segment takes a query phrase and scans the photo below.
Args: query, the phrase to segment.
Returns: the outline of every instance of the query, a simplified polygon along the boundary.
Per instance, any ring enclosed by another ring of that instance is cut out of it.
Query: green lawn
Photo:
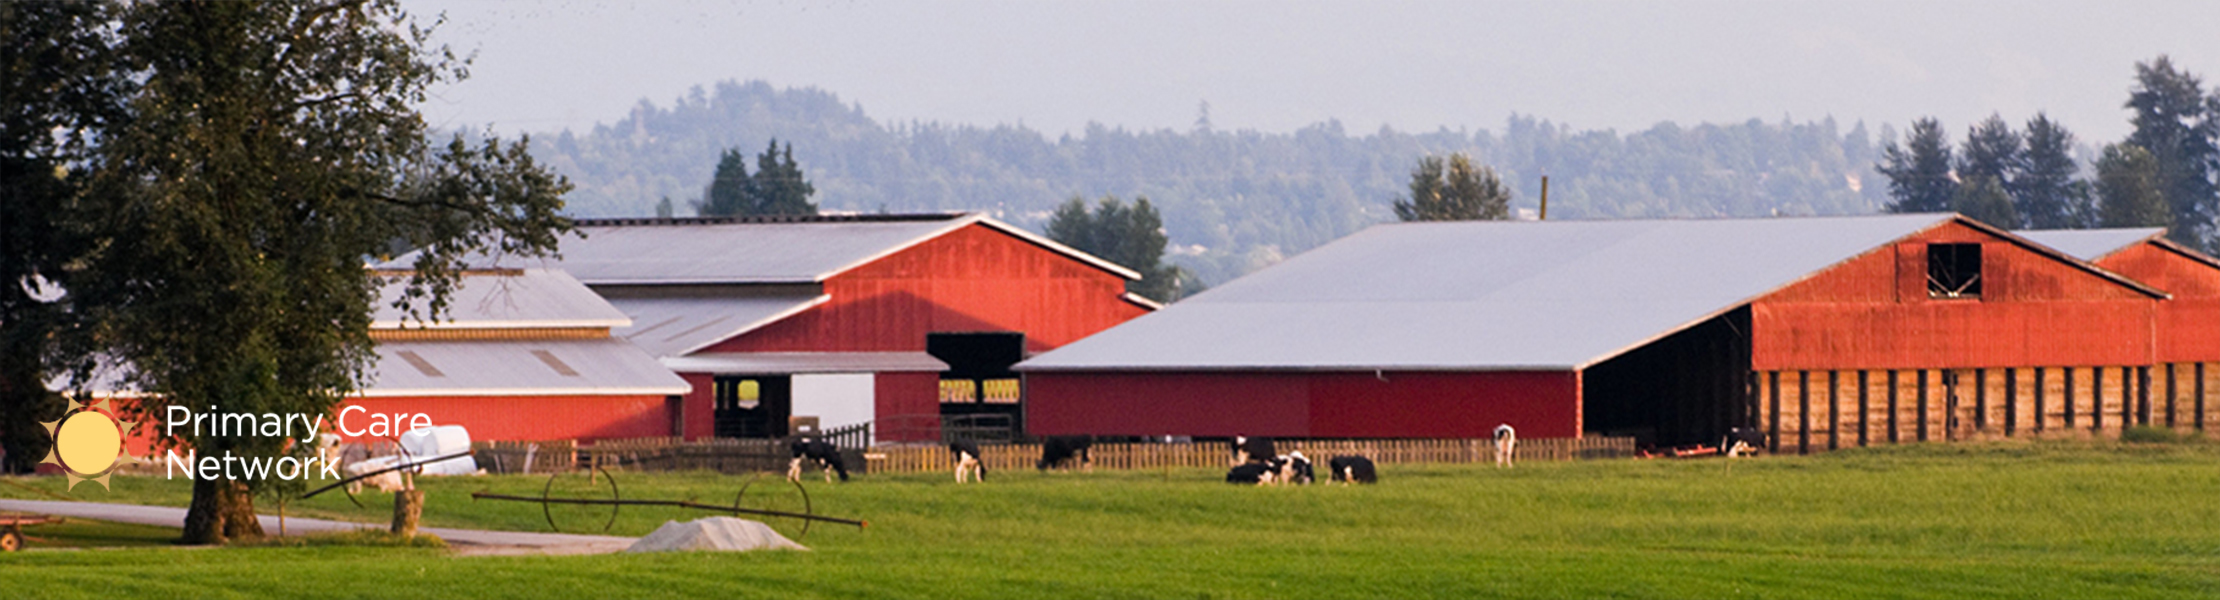
[[[1485,466],[1386,467],[1375,487],[1243,488],[1215,482],[1220,473],[1192,470],[1075,474],[991,473],[991,484],[956,487],[945,475],[866,476],[846,485],[811,485],[819,513],[869,519],[869,529],[819,525],[805,540],[809,553],[617,555],[576,557],[452,557],[433,549],[322,547],[211,549],[146,548],[0,555],[0,579],[9,597],[161,598],[284,597],[657,597],[780,598],[837,597],[1013,598],[1684,597],[2178,598],[2220,596],[2220,446],[2004,442],[1848,451],[1822,456],[1725,460],[1531,463],[1509,471]],[[471,490],[538,495],[544,477],[428,479],[427,525],[544,530],[538,505],[470,501]],[[728,502],[745,478],[700,474],[621,474],[624,496]],[[80,484],[78,498],[183,505],[185,482],[119,477],[113,492]],[[295,505],[288,512],[380,521],[390,508],[382,499],[357,510],[342,495]],[[614,532],[639,536],[666,520],[707,513],[651,508],[625,511]],[[0,497],[41,497],[13,486],[0,486]],[[58,491],[60,481],[32,478],[20,482]]]

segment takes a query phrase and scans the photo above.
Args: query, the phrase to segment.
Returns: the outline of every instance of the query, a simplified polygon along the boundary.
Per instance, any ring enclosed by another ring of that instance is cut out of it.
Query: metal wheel
[[[0,530],[0,552],[14,552],[20,550],[23,544],[23,537],[21,533],[12,527],[6,530]]]
[[[766,473],[758,473],[738,491],[733,506],[740,509],[772,511],[813,516],[811,502],[805,487],[798,481],[788,481],[782,475],[766,480]],[[813,521],[808,519],[736,512],[734,516],[759,520],[790,539],[799,541],[805,537]]]
[[[563,499],[601,500],[596,493],[600,487],[591,483],[592,475],[597,474],[605,481],[608,495],[606,499],[613,502],[622,499],[613,477],[599,467],[589,470],[589,482],[582,486],[575,485],[565,486]],[[543,514],[552,530],[559,533],[563,531],[557,522],[555,505],[556,483],[566,473],[554,473],[543,488],[542,501]],[[587,507],[592,505],[565,505],[566,507],[577,506],[582,508],[566,508],[564,521],[589,518],[595,510]],[[606,532],[611,530],[622,505],[612,503],[601,531]]]

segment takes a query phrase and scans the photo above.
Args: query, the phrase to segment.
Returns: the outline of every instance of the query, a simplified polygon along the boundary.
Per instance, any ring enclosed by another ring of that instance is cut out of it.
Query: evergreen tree
[[[2125,106],[2134,112],[2131,122],[2135,128],[2126,142],[2148,152],[2154,164],[2158,188],[2169,208],[2173,225],[2168,237],[2194,247],[2213,249],[2214,218],[2220,217],[2220,200],[2213,181],[2214,168],[2220,165],[2220,150],[2215,147],[2215,128],[2220,128],[2214,110],[2220,100],[2207,99],[2198,76],[2177,69],[2163,54],[2150,62],[2136,64],[2137,81]]]
[[[2153,154],[2137,146],[2121,143],[2106,146],[2096,164],[2097,178],[2096,187],[2100,202],[2099,210],[2102,227],[2171,227],[2174,214],[2165,200],[2163,182],[2157,160]]]
[[[1961,147],[1955,171],[1961,182],[1961,197],[1965,190],[1981,188],[1983,179],[1992,180],[2008,194],[2017,187],[2011,177],[2024,169],[2024,154],[2021,137],[1999,116],[1993,115],[1969,129],[1967,138]],[[2021,228],[2024,224],[2015,221],[1999,222],[1982,219],[1990,224],[2009,229]],[[1991,209],[1987,214],[1994,216],[2002,216]]]
[[[2090,227],[2095,224],[2086,184],[2076,180],[2078,166],[2071,155],[2074,137],[2062,126],[2039,113],[2027,123],[2024,158],[2011,180],[2015,207],[2027,227],[2035,229],[2061,229]]]
[[[791,143],[780,149],[775,137],[765,152],[758,156],[758,171],[751,180],[763,215],[816,215],[819,208],[808,199],[815,191],[793,158]]]
[[[1103,197],[1090,214],[1083,198],[1075,196],[1057,207],[1051,216],[1046,232],[1051,239],[1141,273],[1143,279],[1128,282],[1127,291],[1160,302],[1169,302],[1200,289],[1182,289],[1183,270],[1162,264],[1162,258],[1168,241],[1159,213],[1146,197],[1139,197],[1130,207],[1114,196]]]
[[[1950,211],[1959,186],[1952,176],[1952,156],[1940,123],[1931,117],[1914,122],[1901,148],[1894,140],[1887,141],[1882,151],[1883,162],[1874,167],[1890,179],[1889,193],[1893,200],[1885,207],[1891,213],[1929,213]]]
[[[1445,161],[1439,156],[1424,157],[1412,172],[1408,197],[1394,201],[1393,210],[1402,221],[1504,220],[1510,217],[1509,205],[1510,193],[1492,168],[1475,165],[1467,154],[1455,152]]]
[[[1954,198],[1952,210],[1970,218],[1999,227],[2009,229],[2018,227],[2019,219],[2011,199],[1997,177],[1982,175],[1965,179]]]
[[[704,188],[703,199],[696,207],[697,213],[703,216],[726,216],[758,214],[752,187],[752,181],[747,171],[745,156],[735,147],[722,152],[711,182]]]

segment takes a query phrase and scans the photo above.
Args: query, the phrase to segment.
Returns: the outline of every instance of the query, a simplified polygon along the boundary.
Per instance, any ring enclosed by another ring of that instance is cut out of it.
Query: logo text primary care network
[[[296,413],[225,413],[213,411],[197,414],[182,406],[169,406],[165,415],[165,435],[174,438],[180,428],[189,428],[194,435],[274,437],[293,437],[296,431],[302,431],[299,439],[305,443],[314,443],[325,425],[325,417]],[[182,457],[172,448],[164,460],[166,477],[174,478],[175,472],[182,471],[190,477],[204,480],[223,479],[296,479],[315,471],[325,478],[339,479],[337,466],[322,457],[251,457],[233,456],[228,449],[220,456],[197,456],[197,450],[190,450]],[[388,437],[407,430],[432,426],[430,418],[424,414],[385,414],[371,413],[359,406],[349,406],[339,411],[338,432],[350,437]],[[364,413],[369,422],[360,431],[349,426],[351,413]]]

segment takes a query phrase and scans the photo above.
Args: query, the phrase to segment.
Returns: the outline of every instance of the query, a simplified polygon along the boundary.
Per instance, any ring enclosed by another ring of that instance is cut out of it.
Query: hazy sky
[[[1078,131],[1090,121],[1130,128],[1188,128],[1206,101],[1215,126],[1282,132],[1336,117],[1352,132],[1469,127],[1497,130],[1513,111],[1587,128],[1642,129],[1664,119],[1682,123],[1821,118],[1902,125],[1923,114],[1942,118],[1953,133],[1995,111],[2017,124],[2044,110],[2088,140],[2114,140],[2127,132],[2123,103],[2136,62],[2164,53],[2192,72],[2220,78],[2220,2],[1343,2],[836,2],[403,0],[405,8],[426,17],[446,12],[440,39],[477,56],[471,80],[442,89],[424,109],[439,127],[491,125],[505,132],[584,129],[620,118],[643,98],[665,107],[692,87],[730,79],[830,90],[882,122],[922,120],[977,124],[1022,123],[1053,135]]]

